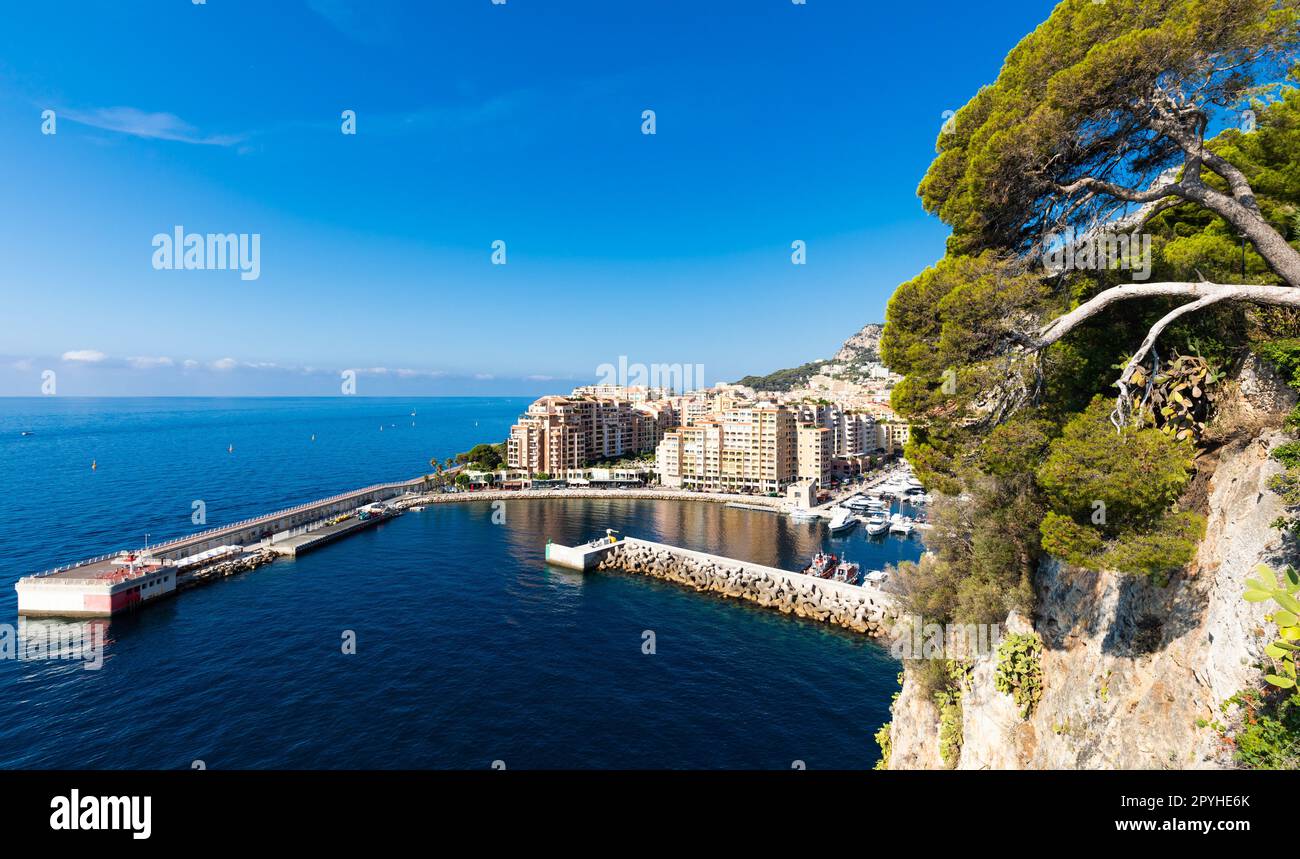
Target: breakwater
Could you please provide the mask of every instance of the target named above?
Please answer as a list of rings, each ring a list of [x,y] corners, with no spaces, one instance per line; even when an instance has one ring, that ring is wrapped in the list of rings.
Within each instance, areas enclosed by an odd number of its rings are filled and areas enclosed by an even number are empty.
[[[873,636],[885,635],[898,610],[892,595],[870,586],[859,586],[817,578],[812,576],[633,538],[626,538],[606,546],[585,548],[588,568],[600,571],[622,571],[649,576],[727,598],[740,599],[800,617],[827,623]]]

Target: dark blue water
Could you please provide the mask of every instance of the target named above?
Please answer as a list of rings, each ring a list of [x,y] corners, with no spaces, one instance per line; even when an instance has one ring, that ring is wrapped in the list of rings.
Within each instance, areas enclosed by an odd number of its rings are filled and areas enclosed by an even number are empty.
[[[304,556],[197,589],[111,624],[104,668],[88,672],[77,662],[0,659],[0,764],[7,767],[184,768],[201,759],[208,768],[485,768],[500,760],[509,768],[668,767],[821,768],[869,768],[878,754],[871,735],[887,717],[898,667],[879,647],[859,636],[627,574],[577,576],[542,564],[545,539],[570,543],[606,529],[793,569],[826,545],[869,568],[920,554],[917,540],[872,541],[861,531],[831,541],[821,525],[698,502],[611,500],[509,501],[499,525],[488,502],[441,505],[402,517]],[[0,400],[0,558],[0,623],[14,623],[13,581],[23,574],[92,553],[188,532],[192,499],[205,499],[212,525],[361,485],[419,474],[431,456],[444,458],[484,440],[499,440],[527,401],[506,399],[340,400]],[[356,635],[357,653],[340,652],[345,630]],[[655,654],[642,653],[645,632],[654,632]]]

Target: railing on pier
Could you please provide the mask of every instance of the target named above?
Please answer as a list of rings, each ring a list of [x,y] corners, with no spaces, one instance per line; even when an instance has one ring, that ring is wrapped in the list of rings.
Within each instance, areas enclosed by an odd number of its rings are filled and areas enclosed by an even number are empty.
[[[419,477],[408,480],[385,483],[337,494],[327,498],[301,504],[275,512],[252,517],[229,524],[217,526],[168,540],[143,549],[114,551],[91,558],[67,564],[31,575],[22,577],[19,581],[44,578],[73,569],[115,558],[133,551],[137,554],[151,554],[222,533],[234,531],[262,522],[268,522],[310,509],[335,503],[351,498],[388,490],[409,489],[425,484],[425,477]],[[103,581],[97,578],[76,579],[68,578],[69,582]],[[314,523],[307,523],[294,529],[304,527]]]

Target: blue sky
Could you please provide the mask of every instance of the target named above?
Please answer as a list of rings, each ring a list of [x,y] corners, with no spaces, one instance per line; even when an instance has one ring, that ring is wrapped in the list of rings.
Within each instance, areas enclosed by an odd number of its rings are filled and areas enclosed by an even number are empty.
[[[337,394],[342,369],[358,370],[358,394],[540,393],[591,380],[605,362],[704,364],[710,382],[827,357],[863,324],[880,320],[892,289],[941,256],[947,228],[923,212],[914,191],[932,156],[942,117],[996,77],[1005,53],[1051,11],[1044,3],[875,4],[858,0],[588,0],[447,0],[403,3],[374,0],[46,2],[9,7],[0,36],[0,176],[7,204],[0,208],[0,395],[39,395],[42,370],[55,370],[59,394]],[[178,225],[189,231],[260,234],[260,277],[243,281],[237,272],[154,270],[152,238]],[[790,264],[794,240],[807,242],[807,265]],[[341,134],[343,110],[356,111],[356,135]],[[43,110],[55,110],[57,134],[41,134]],[[657,134],[640,133],[645,109],[656,111]],[[490,262],[496,240],[506,242],[507,265]]]

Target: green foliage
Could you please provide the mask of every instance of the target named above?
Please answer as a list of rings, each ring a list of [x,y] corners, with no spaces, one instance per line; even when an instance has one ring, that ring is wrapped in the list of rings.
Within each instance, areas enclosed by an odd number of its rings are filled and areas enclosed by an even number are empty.
[[[1287,770],[1300,769],[1300,692],[1284,692],[1276,690],[1266,695],[1252,690],[1240,692],[1228,699],[1224,705],[1235,704],[1243,708],[1242,724],[1232,739],[1235,760],[1246,769]],[[1222,726],[1216,723],[1216,729],[1223,733]]]
[[[1300,506],[1300,466],[1289,466],[1282,474],[1273,475],[1268,482],[1268,488],[1279,496],[1287,507],[1292,510]],[[1274,527],[1293,532],[1300,532],[1300,518],[1293,515],[1280,517],[1272,523]]]
[[[1150,528],[1122,533],[1109,543],[1101,554],[1093,558],[1094,568],[1149,575],[1159,584],[1164,585],[1170,575],[1184,568],[1192,559],[1205,530],[1205,519],[1201,515],[1187,511],[1175,511],[1164,516]],[[1090,567],[1085,561],[1081,566]]]
[[[1291,387],[1300,389],[1300,338],[1286,338],[1257,343],[1253,347],[1256,353],[1272,364]],[[1293,428],[1300,428],[1300,406],[1298,406],[1287,419],[1287,425]]]
[[[948,769],[954,769],[959,761],[963,739],[962,710],[962,694],[960,690],[938,692],[934,698],[940,713],[939,738],[941,758]]]
[[[1175,502],[1187,483],[1194,450],[1190,444],[1176,441],[1157,431],[1128,426],[1118,433],[1110,421],[1111,403],[1099,397],[1081,414],[1066,424],[1060,437],[1051,443],[1047,458],[1038,470],[1038,480],[1056,509],[1075,515],[1091,516],[1096,501],[1104,501],[1107,520],[1150,521],[1162,515]]]
[[[1279,576],[1262,563],[1256,570],[1258,578],[1247,580],[1244,599],[1249,602],[1262,602],[1271,601],[1278,607],[1265,617],[1279,627],[1279,638],[1265,647],[1265,653],[1273,663],[1274,671],[1264,677],[1268,683],[1281,689],[1295,689],[1297,685],[1296,653],[1300,650],[1300,600],[1296,599],[1300,591],[1300,575],[1290,566]]]
[[[794,368],[778,370],[763,376],[749,375],[737,381],[736,384],[766,391],[787,391],[804,386],[813,375],[818,375],[822,366],[829,362],[822,360],[818,360],[804,364]]]
[[[1300,466],[1300,441],[1292,441],[1279,446],[1272,451],[1271,457],[1280,462],[1288,468],[1292,468]]]
[[[881,750],[881,756],[874,766],[874,770],[888,770],[892,747],[891,736],[892,722],[884,724],[875,734],[874,738]]]
[[[1043,461],[1053,437],[1056,433],[1056,427],[1049,421],[1033,418],[1009,422],[996,427],[982,443],[979,453],[979,463],[983,471],[993,475],[1005,477],[1030,473]]]
[[[492,444],[482,443],[474,446],[470,451],[456,455],[457,462],[467,465],[474,470],[489,471],[499,469],[505,465],[506,455],[506,443]]]
[[[994,680],[996,690],[1012,695],[1016,704],[1020,709],[1022,718],[1028,719],[1041,698],[1043,678],[1041,665],[1042,639],[1037,633],[1023,634],[1012,633],[1006,636],[999,647]]]
[[[1065,424],[1061,436],[1051,442],[1046,459],[1038,469],[1037,478],[1051,508],[1040,526],[1043,549],[1081,567],[1163,576],[1188,564],[1203,533],[1204,520],[1195,514],[1172,509],[1187,484],[1195,451],[1190,441],[1165,434],[1157,429],[1126,426],[1118,433],[1110,420],[1111,404],[1099,397],[1082,413]]]
[[[1027,334],[1043,314],[1057,306],[1043,280],[1035,274],[1028,273],[1020,262],[989,252],[974,257],[946,257],[912,280],[899,286],[888,304],[880,348],[885,364],[906,378],[892,389],[891,402],[898,412],[913,417],[940,417],[950,423],[973,414],[972,409],[993,380],[1006,374],[1005,362],[998,357],[1007,337]]]
[[[958,497],[937,497],[930,511],[933,528],[926,533],[927,552],[918,563],[899,563],[896,573],[907,612],[933,623],[1000,623],[1011,610],[1028,611],[1032,605],[1031,571],[1038,554],[1038,537],[1035,524],[1042,515],[1034,494],[1016,490],[1015,484],[984,481],[978,492]]]
[[[949,253],[975,253],[990,247],[1020,249],[1037,237],[1059,187],[1080,176],[1131,176],[1139,188],[1180,158],[1157,136],[1142,133],[1150,119],[1152,94],[1159,89],[1185,94],[1207,108],[1238,103],[1250,94],[1257,76],[1267,79],[1294,54],[1297,38],[1295,4],[1260,0],[1063,0],[1048,18],[1011,51],[995,84],[981,89],[938,138],[938,155],[918,189],[926,208],[953,227]],[[1070,214],[1075,222],[1086,223],[1099,209],[1084,204]]]
[[[1162,365],[1152,380],[1148,391],[1148,373],[1146,368],[1139,368],[1130,380],[1135,389],[1132,395],[1133,412],[1145,418],[1144,409],[1149,410],[1154,425],[1177,440],[1199,440],[1204,433],[1210,410],[1210,389],[1222,380],[1222,373],[1200,356],[1176,355],[1174,359]]]
[[[1254,349],[1262,357],[1273,365],[1291,387],[1300,389],[1300,338],[1289,338],[1268,341],[1255,344]]]

